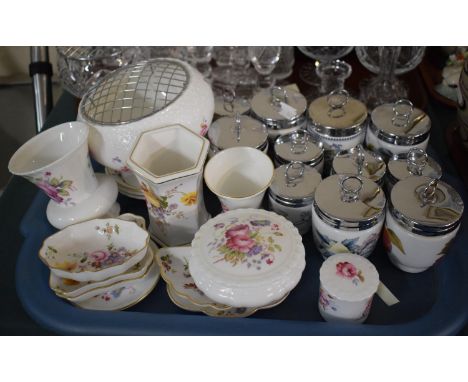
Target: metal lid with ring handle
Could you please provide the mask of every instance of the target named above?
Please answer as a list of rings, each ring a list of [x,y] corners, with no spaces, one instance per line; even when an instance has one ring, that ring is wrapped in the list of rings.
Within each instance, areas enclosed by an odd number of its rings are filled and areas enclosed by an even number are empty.
[[[275,129],[282,129],[291,128],[302,124],[305,119],[305,113],[307,106],[307,102],[304,96],[300,93],[280,87],[276,86],[270,89],[266,89],[256,94],[251,101],[251,107],[252,115],[264,123],[268,128]]]
[[[425,176],[411,176],[398,182],[392,189],[389,206],[390,212],[397,222],[409,231],[424,236],[434,236],[443,235],[452,231],[458,227],[464,208],[463,202],[457,191],[448,184],[437,179],[432,179]]]
[[[412,175],[427,176],[431,178],[440,179],[442,175],[442,171],[440,166],[433,158],[429,157],[423,149],[413,148],[408,153],[396,154],[392,156],[387,165],[388,167],[388,175],[393,184]]]
[[[332,165],[332,172],[338,174],[352,174],[366,177],[378,183],[382,180],[386,172],[386,166],[382,157],[370,151],[364,149],[360,143],[359,145],[351,149],[342,151],[337,154],[333,160]]]
[[[325,96],[320,97],[313,101],[309,106],[308,113],[315,130],[321,134],[333,137],[338,137],[351,136],[361,132],[363,123],[367,120],[367,108],[362,102],[350,96],[346,90],[335,90]]]
[[[306,165],[302,162],[294,161],[288,164],[283,165],[275,169],[272,183],[269,190],[269,194],[273,199],[279,203],[287,206],[296,207],[306,206],[311,204],[313,200],[316,188],[322,179],[320,173],[316,170]]]
[[[234,117],[223,117],[213,122],[208,132],[208,137],[212,145],[215,150],[222,150],[233,147],[243,146],[247,146],[263,150],[268,143],[268,133],[266,127],[259,121],[247,116],[236,113]]]
[[[323,143],[319,142],[315,143],[311,134],[303,130],[298,130],[294,132],[280,136],[275,141],[274,150],[275,154],[275,158],[279,163],[283,164],[295,161],[303,162],[310,166],[314,166],[322,160],[324,154]]]
[[[414,107],[410,100],[401,99],[393,104],[386,104],[378,106],[372,111],[371,116],[372,123],[370,128],[378,138],[388,143],[398,145],[415,145],[424,141],[429,135],[431,124],[430,118],[421,110]]]
[[[332,175],[321,182],[315,191],[314,208],[318,216],[326,223],[334,228],[346,230],[364,230],[370,228],[383,220],[385,213],[385,209],[386,199],[383,191],[376,183],[369,179],[362,176],[337,174],[338,175]]]
[[[228,88],[221,88],[222,96],[215,96],[215,113],[219,116],[228,116],[233,117],[237,113],[243,114],[248,112],[250,108],[250,104],[248,100],[243,98],[236,98],[236,93],[234,89]]]

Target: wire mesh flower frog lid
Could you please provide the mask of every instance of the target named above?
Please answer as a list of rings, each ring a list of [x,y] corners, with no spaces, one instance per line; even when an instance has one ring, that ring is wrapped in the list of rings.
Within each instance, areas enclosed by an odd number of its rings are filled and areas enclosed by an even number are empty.
[[[389,207],[392,215],[401,225],[410,231],[425,236],[431,236],[442,235],[450,232],[457,228],[463,213],[464,205],[460,196],[456,190],[446,183],[442,181],[424,176],[411,176],[398,182],[392,189],[391,194]]]
[[[111,125],[131,123],[159,112],[171,104],[183,94],[189,81],[189,73],[181,63],[175,60],[165,59],[154,59],[156,60],[145,61],[116,70],[104,78],[95,86],[86,93],[80,107],[81,114],[87,121],[100,125]]]
[[[283,165],[275,169],[272,183],[269,191],[269,195],[280,204],[297,207],[305,206],[311,204],[313,200],[316,188],[322,179],[321,175],[316,169],[306,165],[303,162],[295,161],[288,164]]]
[[[251,108],[253,116],[263,122],[268,128],[275,129],[284,129],[294,127],[302,123],[305,119],[305,113],[307,106],[307,102],[304,96],[298,92],[280,87],[276,86],[270,89],[266,89],[261,91],[254,96],[251,102]]]
[[[323,180],[318,186],[315,192],[314,208],[317,214],[324,222],[333,227],[340,229],[365,230],[375,225],[383,219],[385,215],[385,209],[386,199],[383,191],[376,183],[369,179],[362,176],[344,174],[340,175],[333,175]]]
[[[276,213],[259,209],[236,209],[219,215],[205,223],[195,235],[191,245],[192,253],[189,262],[189,269],[197,287],[215,302],[235,307],[261,307],[283,297],[298,284],[305,266],[305,251],[300,234],[291,222]]]
[[[379,183],[385,174],[386,170],[386,166],[382,157],[370,151],[366,150],[360,144],[351,149],[342,151],[337,154],[333,160],[333,169],[336,174],[351,174],[364,176],[378,183]]]
[[[320,282],[322,287],[333,297],[343,301],[352,302],[357,302],[365,300],[373,296],[377,291],[380,282],[378,273],[375,266],[368,260],[360,255],[348,254],[338,254],[331,256],[324,261],[320,269]]]
[[[419,109],[414,107],[411,101],[405,99],[401,99],[393,104],[384,104],[377,107],[372,111],[371,116],[372,123],[370,127],[376,136],[380,139],[388,143],[398,145],[415,145],[424,141],[429,135],[431,124],[429,116]]]
[[[321,134],[332,137],[351,136],[361,132],[363,123],[367,120],[367,108],[362,102],[350,96],[346,90],[336,90],[327,95],[318,98],[312,101],[308,109],[309,118],[310,118],[316,131]]]
[[[223,150],[231,147],[246,146],[256,148],[263,150],[266,146],[268,142],[268,133],[266,127],[260,122],[248,116],[241,115],[237,112],[234,117],[222,117],[213,122],[208,132],[208,137],[211,143],[216,149]]]

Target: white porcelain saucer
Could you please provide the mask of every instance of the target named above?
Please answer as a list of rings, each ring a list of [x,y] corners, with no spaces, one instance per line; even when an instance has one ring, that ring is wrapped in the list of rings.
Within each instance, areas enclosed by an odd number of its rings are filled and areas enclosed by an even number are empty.
[[[157,284],[160,275],[159,266],[155,260],[146,273],[141,279],[124,281],[116,285],[116,288],[101,294],[99,294],[85,301],[79,302],[74,302],[75,305],[85,309],[107,311],[124,310],[136,304],[141,301],[150,294]]]
[[[120,206],[115,201],[118,194],[117,184],[111,176],[97,173],[96,176],[98,183],[97,189],[86,199],[74,206],[66,207],[61,206],[52,200],[49,201],[46,212],[49,222],[58,229],[62,229],[69,225],[111,214],[117,216],[120,210]]]
[[[105,168],[105,173],[113,177],[117,184],[119,192],[124,195],[131,198],[143,200],[145,199],[144,195],[139,187],[134,187],[130,184],[126,183],[119,172],[106,167]]]

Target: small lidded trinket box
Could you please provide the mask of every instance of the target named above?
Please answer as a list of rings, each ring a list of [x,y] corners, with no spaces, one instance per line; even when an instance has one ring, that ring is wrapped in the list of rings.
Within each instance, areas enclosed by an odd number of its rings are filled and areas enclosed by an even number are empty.
[[[307,102],[305,98],[301,93],[288,89],[275,86],[270,89],[266,89],[261,91],[254,96],[251,102],[251,110],[252,116],[266,125],[270,139],[274,140],[277,136],[290,133],[299,129],[304,129],[306,125],[306,118],[305,114],[307,106]]]
[[[314,143],[311,135],[306,131],[302,130],[298,130],[292,133],[280,136],[276,139],[274,147],[274,158],[275,166],[278,166],[296,161],[300,161],[307,165],[315,168],[318,172],[322,173],[324,158],[324,151],[322,143]]]
[[[380,186],[383,186],[384,178],[386,171],[386,166],[383,158],[375,153],[364,149],[361,144],[360,144],[355,147],[348,150],[345,150],[338,153],[333,160],[331,171],[332,174],[350,174],[363,176],[375,182]]]
[[[374,249],[384,223],[386,198],[382,189],[374,182],[367,178],[353,175],[332,175],[321,182],[316,189],[314,199],[312,211],[312,222],[314,242],[319,252],[324,258],[341,253],[351,253],[365,257],[369,256]]]
[[[377,291],[379,284],[379,275],[374,265],[369,261],[361,256],[350,254],[338,254],[328,258],[322,265],[320,269],[319,311],[324,320],[331,322],[336,322],[361,323],[365,321],[369,314],[374,295]]]
[[[423,149],[413,148],[408,153],[396,154],[389,160],[387,165],[388,169],[386,180],[386,190],[389,194],[393,187],[398,181],[406,178],[412,175],[427,176],[433,179],[440,179],[442,175],[442,171],[440,166],[433,158],[429,157]]]
[[[210,149],[209,153],[210,157],[222,150],[234,147],[245,146],[258,149],[266,153],[268,149],[268,133],[266,127],[260,122],[248,116],[237,114],[233,117],[222,117],[213,122],[208,132],[208,137],[210,141]]]
[[[458,232],[464,207],[462,199],[455,189],[444,182],[424,176],[411,176],[398,182],[392,189],[383,235],[383,242],[390,259],[394,265],[404,271],[414,273],[422,272],[430,267],[447,252],[451,242]]]
[[[426,150],[429,139],[431,123],[430,118],[422,110],[413,107],[413,104],[408,100],[401,99],[393,104],[384,104],[377,107],[371,112],[371,122],[366,137],[366,144],[369,149],[381,153],[387,161],[394,154],[406,153],[413,148],[419,148]]]
[[[306,233],[311,227],[311,218],[312,206],[315,190],[321,180],[321,174],[316,170],[306,165],[302,162],[295,161],[279,167],[275,169],[273,180],[268,193],[270,209],[275,212],[284,216],[295,225],[301,235]]]
[[[313,136],[315,140],[323,142],[325,151],[325,161],[326,167],[329,167],[334,156],[340,151],[350,149],[363,142],[366,131],[367,109],[365,105],[360,101],[350,96],[346,90],[339,90],[318,98],[311,103],[308,109],[308,113],[310,120],[308,130]]]

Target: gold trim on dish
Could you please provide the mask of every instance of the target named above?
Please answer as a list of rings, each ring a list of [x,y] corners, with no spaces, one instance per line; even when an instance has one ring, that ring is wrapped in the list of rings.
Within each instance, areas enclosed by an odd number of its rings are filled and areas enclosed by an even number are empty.
[[[188,300],[193,304],[200,307],[211,307],[212,309],[219,310],[225,310],[232,307],[227,305],[215,303],[213,300],[213,304],[203,304],[197,303],[188,295],[180,291],[174,287],[174,285],[170,279],[166,276],[164,268],[157,253],[159,250],[155,253],[155,258],[158,265],[160,269],[161,276],[166,283],[171,289],[175,290],[178,295]],[[217,305],[212,305],[215,304]]]
[[[261,307],[251,308],[246,308],[246,312],[237,314],[232,314],[228,316],[220,314],[213,314],[200,307],[200,310],[194,310],[181,306],[181,304],[176,302],[171,294],[171,293],[175,293],[178,297],[185,298],[179,294],[166,283],[166,290],[168,295],[170,299],[175,305],[184,310],[194,312],[200,312],[205,314],[211,317],[224,318],[243,318],[248,317],[260,310],[267,309],[275,307],[280,304],[289,296],[289,292],[279,299],[280,300],[275,301],[270,304]],[[231,309],[237,309],[233,307],[228,307],[230,308],[223,310],[225,311]],[[221,309],[219,312],[223,312]]]
[[[103,269],[97,270],[91,270],[78,272],[74,272],[66,271],[57,267],[54,267],[48,264],[45,259],[40,255],[45,245],[45,241],[49,239],[54,236],[62,233],[69,228],[73,227],[78,224],[87,223],[93,220],[110,220],[110,219],[123,221],[123,222],[136,224],[138,228],[146,232],[145,245],[141,249],[131,250],[135,252],[134,255],[142,251],[149,246],[150,239],[150,235],[148,230],[142,228],[134,221],[126,220],[116,217],[114,218],[98,218],[72,224],[68,226],[62,230],[55,233],[51,235],[44,239],[38,253],[38,256],[40,259],[48,268],[58,270],[62,272],[73,274],[82,274],[87,272],[94,273],[99,272],[110,269],[114,267],[123,265],[125,263],[113,265]],[[69,277],[67,277],[70,279],[75,280]],[[138,214],[134,216],[139,216]],[[79,281],[78,279],[74,281]]]

